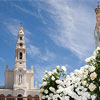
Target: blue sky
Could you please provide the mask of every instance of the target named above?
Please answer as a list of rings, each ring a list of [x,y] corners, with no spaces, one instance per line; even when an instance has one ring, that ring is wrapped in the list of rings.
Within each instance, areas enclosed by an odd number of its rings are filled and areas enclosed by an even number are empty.
[[[23,24],[25,36],[26,45],[27,49],[27,69],[31,69],[30,68],[32,64],[34,67],[35,80],[37,80],[39,85],[41,82],[41,80],[45,70],[53,70],[58,65],[64,65],[68,68],[68,73],[80,68],[81,66],[85,65],[85,58],[91,56],[95,48],[94,36],[94,32],[96,20],[95,15],[94,9],[97,5],[97,1],[95,0],[0,0],[0,81],[1,81],[0,85],[4,85],[4,77],[5,65],[8,64],[9,68],[12,69],[14,68],[15,54],[14,52],[15,50],[17,39],[17,35],[19,30],[20,22],[24,23]]]

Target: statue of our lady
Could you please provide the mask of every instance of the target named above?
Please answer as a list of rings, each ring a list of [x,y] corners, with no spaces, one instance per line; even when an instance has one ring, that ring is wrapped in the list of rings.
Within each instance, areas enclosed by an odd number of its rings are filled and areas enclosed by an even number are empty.
[[[100,4],[99,1],[96,9],[95,8],[96,18],[96,25],[94,34],[96,47],[100,47]]]

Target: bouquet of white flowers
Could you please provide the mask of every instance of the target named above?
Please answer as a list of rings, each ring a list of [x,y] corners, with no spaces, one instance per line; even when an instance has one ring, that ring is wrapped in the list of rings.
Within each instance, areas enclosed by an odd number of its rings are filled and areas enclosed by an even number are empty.
[[[65,74],[66,70],[67,69],[63,66],[62,65],[61,70],[59,66],[55,67],[57,68],[51,72],[46,71],[45,74],[46,74],[43,78],[43,83],[40,87],[40,90],[42,94],[42,100],[100,100],[100,49],[99,47],[94,51],[93,56],[90,57],[86,59],[86,61],[88,64],[80,68],[80,70],[76,70],[68,75]]]
[[[59,84],[61,84],[62,83],[64,78],[66,78],[66,73],[65,75],[66,69],[63,65],[60,69],[60,66],[57,66],[56,69],[51,72],[52,71],[45,71],[45,75],[42,80],[43,80],[43,82],[40,86],[40,91],[42,94],[42,100],[50,100],[48,99],[53,100],[57,100],[55,99],[60,100],[59,95],[59,93],[57,97],[57,92]]]

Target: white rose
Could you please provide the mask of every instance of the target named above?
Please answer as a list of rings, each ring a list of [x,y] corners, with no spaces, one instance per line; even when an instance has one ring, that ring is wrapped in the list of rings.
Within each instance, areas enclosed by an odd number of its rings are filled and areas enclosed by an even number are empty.
[[[48,90],[47,89],[43,91],[45,92],[43,93],[48,94]]]
[[[85,86],[87,82],[88,81],[82,81],[82,85]]]
[[[96,52],[99,50],[100,50],[100,47],[97,47]]]
[[[55,78],[53,75],[51,78],[54,82]]]
[[[95,86],[92,82],[89,86],[90,91],[94,91],[96,88],[96,84]]]
[[[93,95],[91,96],[92,100],[96,100],[96,95]]]
[[[94,70],[96,69],[95,66],[90,66],[89,69],[90,72],[96,71]]]
[[[48,89],[52,92],[55,92],[55,89],[52,87],[51,87]]]
[[[42,95],[42,99],[45,99],[47,97],[43,96]]]
[[[60,67],[61,66],[56,66],[56,69],[59,69]]]
[[[53,74],[58,72],[57,71],[56,68],[54,71],[53,69]]]
[[[91,59],[90,58],[86,58],[85,60],[86,62],[90,62]]]
[[[45,91],[44,90],[42,87],[40,90],[41,93]]]
[[[92,60],[96,58],[93,56],[90,57],[85,59],[86,62],[90,62]]]
[[[56,81],[57,84],[61,84],[63,82],[60,80],[56,80]]]
[[[95,50],[93,53],[93,57],[94,55],[96,58],[97,54]]]
[[[52,74],[52,72],[49,71],[48,74],[50,77]]]
[[[91,80],[94,80],[97,76],[96,72],[92,72],[94,73],[91,73],[90,78],[91,76]]]
[[[46,75],[41,79],[44,81],[46,81],[47,77],[47,75]]]
[[[46,86],[47,84],[47,82],[43,82],[42,86]]]
[[[53,93],[50,93],[49,96],[52,97],[53,95]]]
[[[46,81],[47,77],[44,76],[42,79],[44,81]]]
[[[66,71],[66,70],[65,66],[62,66],[61,68],[65,73]]]

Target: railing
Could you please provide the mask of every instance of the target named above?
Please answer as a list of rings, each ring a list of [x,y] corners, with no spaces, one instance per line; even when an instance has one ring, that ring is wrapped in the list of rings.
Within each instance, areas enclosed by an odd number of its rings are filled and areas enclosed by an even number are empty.
[[[11,99],[16,99],[17,97],[17,100],[23,100],[25,98],[28,100],[40,100],[40,98],[38,97],[22,97],[10,96],[0,96],[0,100]]]

